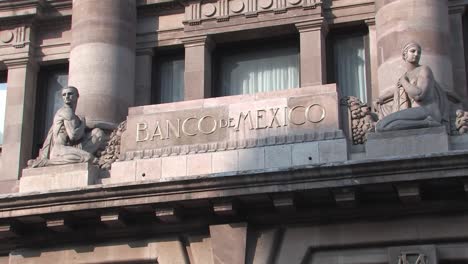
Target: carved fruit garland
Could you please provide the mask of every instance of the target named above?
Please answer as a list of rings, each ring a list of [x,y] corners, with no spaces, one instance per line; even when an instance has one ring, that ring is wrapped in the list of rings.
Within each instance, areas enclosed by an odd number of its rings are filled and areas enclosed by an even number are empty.
[[[117,160],[120,154],[121,137],[123,132],[126,130],[126,126],[127,122],[123,121],[124,122],[120,123],[118,127],[111,133],[109,141],[107,143],[106,147],[101,153],[101,155],[99,159],[98,164],[100,168],[108,170],[111,168],[111,164]]]

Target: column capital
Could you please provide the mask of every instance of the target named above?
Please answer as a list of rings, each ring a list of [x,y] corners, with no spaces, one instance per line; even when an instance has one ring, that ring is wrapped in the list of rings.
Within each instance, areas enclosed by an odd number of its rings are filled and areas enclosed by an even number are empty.
[[[449,6],[449,14],[456,14],[463,15],[465,13],[466,9],[467,8],[463,5],[456,5],[454,6]]]
[[[184,45],[185,48],[189,47],[204,46],[211,50],[212,49],[216,46],[215,45],[214,41],[212,41],[211,37],[207,35],[199,35],[197,36],[193,36],[182,38],[181,41]]]
[[[376,23],[375,18],[370,18],[363,21],[365,22],[365,23],[368,27],[375,26]]]
[[[153,48],[140,48],[142,49],[137,49],[136,52],[136,56],[148,56],[152,57],[154,55],[154,51]]]
[[[23,57],[21,58],[7,59],[3,61],[6,66],[8,70],[13,69],[23,68],[30,67],[36,72],[38,72],[39,68],[39,66],[36,61],[33,60],[29,57]]]
[[[305,21],[297,23],[295,25],[297,29],[300,33],[304,32],[313,31],[322,31],[322,33],[327,34],[328,32],[328,24],[326,20],[322,17],[321,18]]]

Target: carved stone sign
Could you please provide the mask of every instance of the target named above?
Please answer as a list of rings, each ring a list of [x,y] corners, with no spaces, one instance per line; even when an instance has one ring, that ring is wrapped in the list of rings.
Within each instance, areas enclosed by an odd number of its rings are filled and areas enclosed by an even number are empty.
[[[322,86],[295,89],[254,95],[242,95],[165,104],[131,108],[127,121],[127,129],[122,138],[122,153],[141,150],[151,150],[177,146],[190,146],[203,144],[224,143],[230,144],[243,141],[265,139],[273,137],[315,134],[338,130],[338,102],[335,84]],[[217,147],[211,147],[214,151]]]

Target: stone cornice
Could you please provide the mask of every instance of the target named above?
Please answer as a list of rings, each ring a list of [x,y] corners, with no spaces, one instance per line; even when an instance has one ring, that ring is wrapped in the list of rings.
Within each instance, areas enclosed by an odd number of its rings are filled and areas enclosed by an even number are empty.
[[[468,151],[462,152],[453,152],[403,158],[387,158],[326,164],[311,166],[292,167],[286,170],[277,169],[273,170],[249,171],[233,173],[214,174],[206,177],[198,177],[170,179],[172,181],[151,181],[109,185],[96,185],[78,189],[73,189],[40,193],[32,193],[12,194],[0,196],[0,219],[45,214],[71,212],[83,210],[125,207],[160,204],[172,202],[205,199],[212,199],[257,194],[269,194],[285,192],[354,187],[379,184],[393,184],[459,178],[468,178]]]
[[[143,48],[139,49],[136,49],[136,56],[151,56],[151,58],[154,54],[154,52],[153,48]]]
[[[375,26],[376,24],[375,18],[370,18],[372,19],[367,19],[364,21],[366,25],[370,27],[371,26]]]
[[[449,14],[458,14],[463,15],[467,9],[465,5],[452,5],[454,6],[449,6]]]

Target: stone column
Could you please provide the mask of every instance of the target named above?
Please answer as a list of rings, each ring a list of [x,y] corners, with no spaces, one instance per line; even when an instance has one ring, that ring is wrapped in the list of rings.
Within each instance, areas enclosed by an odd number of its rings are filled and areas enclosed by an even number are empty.
[[[300,85],[301,87],[324,84],[326,83],[326,50],[325,41],[328,30],[326,21],[322,18],[295,24],[300,34]]]
[[[136,5],[134,0],[74,0],[72,18],[72,38],[70,58],[69,85],[77,87],[80,93],[77,109],[77,114],[84,115],[87,119],[93,121],[117,123],[123,120],[127,116],[128,107],[133,105],[134,98],[135,45],[136,39]]]
[[[214,46],[214,45],[208,36],[197,36],[183,39],[182,41],[185,47],[185,62],[184,85],[184,100],[191,100],[211,97],[211,52]]]
[[[450,47],[447,42],[452,36],[449,30],[448,5],[446,0],[376,0],[376,22],[378,53],[378,80],[380,92],[395,85],[400,76],[405,72],[401,51],[405,44],[411,41],[415,41],[422,45],[423,50],[422,55],[421,64],[429,66],[433,71],[436,79],[445,89],[453,91],[453,81],[452,64],[450,54]]]
[[[378,58],[377,47],[377,36],[375,23],[375,19],[369,19],[365,21],[368,27],[368,45],[369,57],[370,75],[371,93],[373,98],[367,98],[370,100],[376,99],[379,95],[378,82],[378,61],[377,56]]]
[[[457,6],[449,9],[450,18],[450,24],[451,40],[450,45],[453,70],[454,91],[464,99],[468,99],[466,66],[465,63],[465,49],[463,26],[463,16],[465,12],[465,6]]]
[[[145,49],[143,50],[137,50],[136,54],[135,69],[135,106],[147,105],[151,104],[151,91],[152,73],[153,53],[153,49]]]
[[[2,148],[0,172],[0,192],[4,192],[15,184],[21,174],[21,170],[27,165],[27,161],[31,159],[33,139],[36,87],[38,66],[29,58],[4,61],[8,69],[7,94],[7,100],[4,133],[4,142]]]

